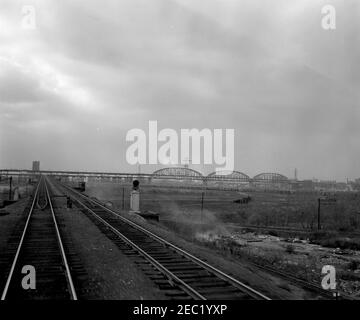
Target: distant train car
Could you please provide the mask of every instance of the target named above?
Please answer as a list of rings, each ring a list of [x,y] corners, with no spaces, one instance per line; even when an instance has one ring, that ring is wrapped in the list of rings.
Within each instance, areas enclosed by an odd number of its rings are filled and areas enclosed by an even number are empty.
[[[28,183],[31,185],[36,185],[37,184],[39,180],[36,178],[29,178]]]
[[[248,194],[240,193],[241,198],[240,196],[240,198],[233,201],[234,203],[245,204],[249,203],[251,201],[251,197]]]
[[[77,185],[76,184],[73,188],[76,190],[81,191],[79,192],[84,192],[86,187],[86,183],[84,182],[78,182]]]
[[[78,191],[83,192],[85,191],[86,186],[85,182],[77,181],[72,181],[66,184],[68,185],[68,186]]]

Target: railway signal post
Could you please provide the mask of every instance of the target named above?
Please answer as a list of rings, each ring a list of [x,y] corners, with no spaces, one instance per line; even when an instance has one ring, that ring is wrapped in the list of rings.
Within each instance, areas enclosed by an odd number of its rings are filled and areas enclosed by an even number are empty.
[[[318,216],[318,220],[317,229],[319,230],[321,229],[320,218],[320,212],[321,200],[322,199],[318,198],[318,211],[317,209]]]
[[[133,183],[133,187],[130,196],[130,211],[136,213],[140,213],[140,195],[139,186],[139,182],[138,180],[134,180]]]
[[[12,175],[9,179],[9,200],[12,200]]]

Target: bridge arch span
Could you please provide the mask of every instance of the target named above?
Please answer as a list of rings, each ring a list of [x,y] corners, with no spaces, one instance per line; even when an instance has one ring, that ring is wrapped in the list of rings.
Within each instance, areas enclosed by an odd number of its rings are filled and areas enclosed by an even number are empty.
[[[153,172],[152,177],[166,176],[167,177],[188,177],[199,178],[203,178],[203,174],[193,169],[182,167],[167,167],[169,168],[164,168],[157,170]]]
[[[232,180],[236,181],[249,182],[251,178],[246,174],[242,172],[238,171],[220,171],[216,172],[213,172],[206,176],[206,179],[209,180]]]
[[[253,177],[253,180],[256,181],[264,181],[275,182],[279,182],[283,181],[284,182],[289,180],[287,177],[281,174],[277,173],[262,173]]]

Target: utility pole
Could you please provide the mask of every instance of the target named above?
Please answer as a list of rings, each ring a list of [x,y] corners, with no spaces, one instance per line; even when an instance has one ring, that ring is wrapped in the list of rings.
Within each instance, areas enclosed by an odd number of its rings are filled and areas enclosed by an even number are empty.
[[[318,201],[318,230],[322,229],[321,228],[320,219],[320,212],[321,200],[319,196]]]
[[[10,176],[9,181],[9,188],[10,186],[9,191],[9,200],[11,200],[12,192],[12,176]]]
[[[125,187],[123,187],[122,192],[122,209],[125,210]]]
[[[203,214],[204,200],[204,192],[203,190],[201,197],[201,223],[203,220]]]
[[[191,158],[190,159],[189,157],[184,159],[183,158],[184,168],[189,168],[189,167],[191,164]]]

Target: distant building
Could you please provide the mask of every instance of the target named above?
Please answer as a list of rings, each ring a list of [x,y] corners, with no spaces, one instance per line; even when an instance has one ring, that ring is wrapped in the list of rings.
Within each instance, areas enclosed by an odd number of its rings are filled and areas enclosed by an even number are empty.
[[[35,171],[40,171],[40,161],[33,161],[32,166],[32,170]]]
[[[351,188],[349,184],[344,182],[337,182],[336,185],[336,191],[351,191]]]
[[[301,180],[303,181],[299,181],[295,182],[295,186],[297,186],[293,189],[296,189],[300,191],[313,191],[314,189],[314,182],[311,180]]]
[[[292,189],[294,190],[303,191],[315,191],[338,192],[351,191],[351,185],[347,183],[343,182],[329,181],[320,180],[316,180],[311,180],[293,181],[292,185]]]
[[[336,191],[336,181],[328,180],[321,180],[315,183],[315,190],[320,191]]]
[[[358,179],[355,179],[355,181],[350,182],[350,184],[353,190],[355,190],[359,191],[360,189],[360,178],[356,178]]]

